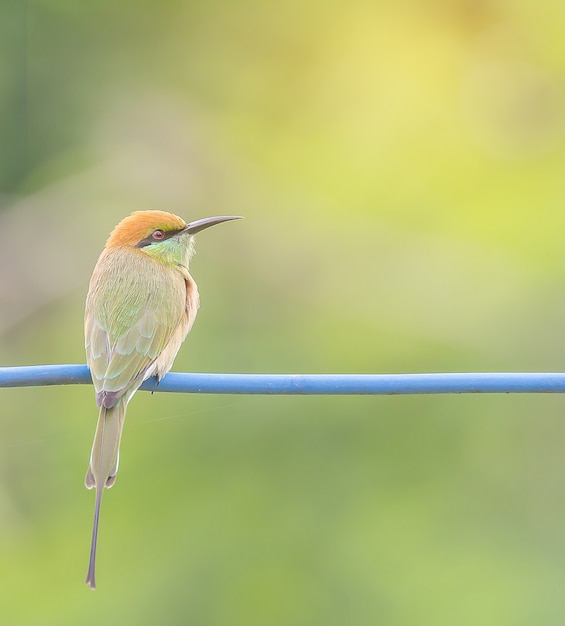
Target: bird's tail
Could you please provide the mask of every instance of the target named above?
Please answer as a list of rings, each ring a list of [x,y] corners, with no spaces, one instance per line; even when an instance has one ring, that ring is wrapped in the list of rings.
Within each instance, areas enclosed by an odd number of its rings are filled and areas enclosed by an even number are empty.
[[[95,589],[95,563],[98,528],[103,489],[112,487],[116,479],[119,460],[119,448],[126,410],[127,403],[125,399],[120,399],[116,405],[111,408],[101,407],[90,458],[90,464],[85,479],[85,484],[88,489],[96,488],[96,494],[94,520],[89,565],[86,582],[91,588]]]

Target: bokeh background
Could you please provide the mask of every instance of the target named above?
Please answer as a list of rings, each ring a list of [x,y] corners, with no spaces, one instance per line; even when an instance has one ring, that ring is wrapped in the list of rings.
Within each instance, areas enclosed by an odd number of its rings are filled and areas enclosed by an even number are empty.
[[[243,214],[247,219],[200,234],[192,269],[203,298],[199,319],[175,363],[176,371],[280,372],[560,371],[565,365],[565,3],[549,0],[297,0],[165,1],[1,0],[0,13],[0,364],[84,363],[82,314],[90,272],[111,228],[132,210],[159,208],[193,219],[218,214]],[[117,485],[104,496],[95,593],[84,587],[94,499],[82,486],[97,414],[91,386],[2,390],[0,410],[0,620],[14,625],[189,624],[200,626],[477,626],[563,624],[565,615],[565,402],[560,396],[349,397],[259,397],[138,394],[129,407]]]

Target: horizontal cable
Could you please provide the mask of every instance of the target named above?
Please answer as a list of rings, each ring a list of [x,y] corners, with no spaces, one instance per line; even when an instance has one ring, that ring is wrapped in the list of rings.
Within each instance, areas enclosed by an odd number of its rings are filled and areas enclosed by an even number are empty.
[[[140,389],[151,391],[187,393],[234,394],[335,395],[390,395],[468,393],[565,393],[565,373],[441,373],[407,374],[246,374],[180,373],[170,372],[159,383],[153,378],[144,383]],[[15,367],[0,367],[0,387],[17,387],[92,383],[87,365],[68,364]]]

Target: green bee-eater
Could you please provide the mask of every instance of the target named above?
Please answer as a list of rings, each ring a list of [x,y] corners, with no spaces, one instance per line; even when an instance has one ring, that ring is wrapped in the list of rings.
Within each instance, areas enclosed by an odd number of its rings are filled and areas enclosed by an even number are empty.
[[[133,213],[121,221],[112,232],[97,262],[90,283],[85,310],[85,341],[87,361],[94,385],[99,414],[85,485],[96,490],[94,521],[89,564],[86,583],[95,589],[95,561],[100,510],[103,490],[114,485],[118,468],[120,440],[128,403],[143,381],[154,375],[160,380],[170,369],[177,353],[196,317],[199,301],[197,286],[189,272],[189,263],[194,251],[193,237],[196,233],[213,225],[240,218],[235,216],[214,217],[186,223],[178,216],[162,211],[142,211]]]

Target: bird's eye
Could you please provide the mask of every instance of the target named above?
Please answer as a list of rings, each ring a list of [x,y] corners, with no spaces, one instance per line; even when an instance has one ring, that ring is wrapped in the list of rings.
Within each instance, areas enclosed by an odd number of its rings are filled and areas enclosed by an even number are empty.
[[[163,230],[159,229],[156,229],[152,234],[152,238],[155,240],[160,240],[164,239],[164,235],[165,237]]]

